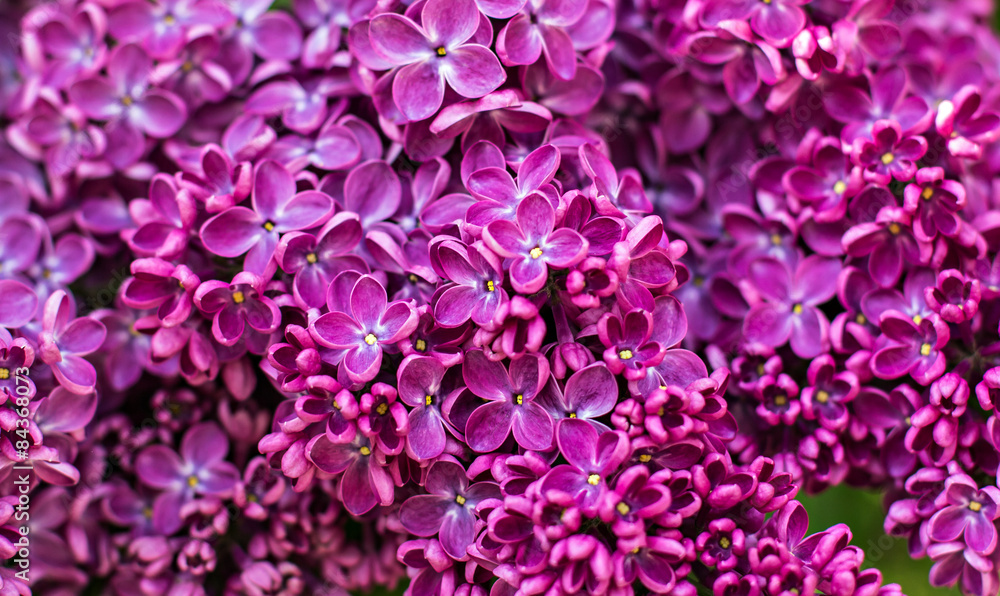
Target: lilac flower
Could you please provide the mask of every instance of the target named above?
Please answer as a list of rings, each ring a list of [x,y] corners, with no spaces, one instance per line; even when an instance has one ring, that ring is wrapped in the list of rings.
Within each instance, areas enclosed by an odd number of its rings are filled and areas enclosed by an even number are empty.
[[[608,490],[607,480],[629,456],[631,449],[626,435],[619,431],[607,431],[600,433],[590,424],[581,420],[565,420],[558,425],[557,442],[560,452],[569,463],[555,467],[542,480],[541,490],[556,490],[570,494],[585,512],[596,512],[602,497]]]
[[[848,411],[845,404],[849,403],[858,395],[859,387],[858,377],[849,371],[836,372],[836,367],[832,357],[824,353],[809,364],[808,377],[810,386],[802,391],[801,399],[803,408],[803,414],[806,419],[818,419],[821,425],[835,432],[843,430],[848,425]]]
[[[348,270],[367,271],[368,267],[361,258],[350,254],[360,241],[362,232],[359,218],[355,213],[341,212],[332,217],[323,227],[317,236],[301,232],[291,232],[283,236],[276,249],[275,257],[282,269],[287,273],[294,275],[293,288],[296,298],[309,308],[321,307],[325,302],[327,289],[332,281],[340,272]]]
[[[139,255],[171,259],[175,259],[187,248],[190,235],[197,215],[196,204],[190,194],[184,191],[179,191],[173,178],[159,173],[151,180],[148,201],[140,199],[133,200],[129,205],[130,215],[140,226],[131,233],[123,235],[131,248]]]
[[[606,313],[598,323],[598,334],[601,341],[605,346],[604,360],[611,372],[624,375],[630,382],[644,379],[647,374],[647,368],[653,367],[660,363],[664,357],[665,347],[655,341],[651,341],[653,330],[653,319],[652,314],[641,309],[635,309],[628,312],[623,319],[611,313]]]
[[[879,210],[875,221],[856,224],[844,234],[843,243],[845,250],[849,255],[857,257],[868,255],[868,269],[873,279],[882,287],[890,287],[895,285],[907,263],[923,263],[928,260],[931,250],[931,245],[916,239],[910,229],[911,218],[900,208],[887,206]]]
[[[185,265],[173,265],[161,259],[155,258],[135,259],[130,266],[133,277],[124,284],[121,293],[122,301],[128,306],[138,309],[156,309],[156,316],[165,327],[174,327],[186,321],[192,312],[194,295],[202,281]]]
[[[350,513],[360,516],[366,513],[380,503],[386,505],[391,503],[394,490],[392,480],[380,463],[376,459],[381,456],[374,450],[368,440],[359,435],[352,443],[333,443],[322,433],[311,440],[305,450],[307,458],[326,474],[341,476],[338,496]]]
[[[873,355],[871,363],[872,372],[879,378],[892,379],[909,374],[921,385],[927,385],[943,373],[946,365],[944,355],[941,351],[951,337],[947,324],[935,315],[922,320],[918,325],[913,319],[895,311],[888,311],[882,315],[880,326],[883,333],[891,342]]]
[[[225,210],[242,201],[250,195],[253,181],[252,176],[253,172],[249,163],[234,164],[224,150],[214,145],[208,145],[202,150],[200,160],[201,172],[195,173],[184,171],[178,179],[178,184],[189,192],[197,200],[205,204],[206,210],[212,214]]]
[[[509,299],[503,287],[503,272],[498,258],[480,243],[467,246],[455,240],[445,240],[431,246],[432,263],[441,277],[453,283],[440,293],[434,306],[434,316],[438,324],[449,327],[457,327],[470,319],[479,326],[489,327],[493,324],[498,308]]]
[[[550,378],[538,400],[557,423],[565,419],[579,419],[588,421],[600,431],[610,430],[596,419],[612,411],[617,400],[617,389],[613,374],[604,364],[596,363],[576,371],[566,381],[565,386],[562,390],[554,378]]]
[[[108,147],[105,156],[116,167],[122,169],[134,164],[145,151],[144,134],[157,138],[170,137],[180,129],[186,116],[186,107],[180,98],[170,92],[148,87],[153,65],[151,58],[138,46],[130,44],[116,47],[108,58],[108,78],[95,77],[79,81],[69,89],[69,98],[90,118],[107,121]]]
[[[875,123],[872,130],[872,140],[862,138],[855,141],[853,151],[854,163],[862,167],[865,180],[884,185],[889,183],[892,179],[903,181],[912,180],[917,169],[916,163],[927,151],[927,142],[923,137],[917,136],[903,137],[899,124],[890,120],[880,120]]]
[[[847,201],[861,190],[862,182],[857,168],[852,166],[842,151],[839,139],[823,138],[814,148],[810,167],[801,165],[788,170],[782,178],[783,186],[797,197],[812,204],[817,210],[816,217],[818,221],[832,221],[842,218],[846,212]]]
[[[513,17],[499,33],[497,39],[497,51],[505,65],[532,65],[544,54],[549,70],[557,77],[564,80],[572,80],[576,72],[576,55],[572,39],[566,29],[577,23],[584,15],[589,3],[583,0],[544,1],[530,0],[523,11]]]
[[[304,134],[309,134],[317,130],[327,118],[327,109],[328,97],[339,91],[340,83],[332,77],[323,77],[301,83],[297,80],[279,80],[263,86],[256,91],[247,100],[246,109],[248,113],[269,116],[281,115],[283,124],[292,130]]]
[[[551,415],[536,400],[549,378],[549,366],[545,358],[534,354],[527,354],[511,362],[509,371],[505,370],[502,364],[488,359],[483,351],[472,351],[467,354],[463,366],[463,376],[466,385],[472,393],[489,402],[477,407],[468,418],[465,429],[466,441],[473,450],[479,452],[489,452],[498,449],[510,435],[512,430],[516,442],[527,450],[543,451],[552,447],[553,433],[553,421]]]
[[[941,316],[942,319],[950,323],[962,323],[973,318],[978,311],[981,295],[980,282],[974,279],[969,281],[958,271],[953,269],[948,269],[939,273],[936,286],[924,288],[924,297],[928,307]]]
[[[205,422],[193,426],[185,433],[178,452],[164,445],[156,445],[146,448],[137,455],[135,462],[136,473],[144,484],[161,491],[154,501],[153,510],[153,523],[158,532],[172,534],[181,524],[180,512],[182,507],[196,495],[226,495],[232,491],[239,478],[239,474],[235,466],[225,460],[229,447],[228,441],[222,430],[214,423]]]
[[[136,1],[120,3],[109,13],[109,24],[111,35],[123,43],[140,42],[152,56],[159,59],[170,57],[180,50],[186,40],[186,33],[189,28],[201,25],[222,28],[232,23],[234,19],[225,2],[218,0],[163,0],[152,4]]]
[[[750,264],[749,275],[752,284],[767,301],[752,307],[744,322],[743,331],[748,340],[759,342],[768,347],[779,347],[789,340],[793,351],[802,358],[811,358],[820,354],[826,341],[829,324],[825,315],[816,307],[832,298],[836,291],[836,279],[840,269],[839,261],[812,256],[800,262],[793,277],[785,265],[774,259],[760,259]]]
[[[273,343],[268,349],[267,357],[268,361],[278,374],[277,379],[283,391],[294,393],[305,389],[310,378],[320,373],[324,366],[322,356],[307,329],[297,325],[291,324],[285,327],[285,336],[289,343]]]
[[[938,233],[954,238],[959,232],[961,221],[957,214],[966,204],[965,188],[957,181],[945,179],[944,169],[936,168],[922,168],[917,171],[915,183],[908,185],[904,191],[904,209],[913,219],[913,234],[919,241],[932,242]]]
[[[450,426],[443,413],[444,404],[449,397],[448,388],[444,383],[447,368],[436,359],[425,356],[414,355],[406,357],[398,369],[398,383],[399,399],[412,408],[408,414],[409,430],[407,437],[407,450],[416,460],[429,460],[443,454],[446,444],[446,428],[452,435],[459,435],[457,431]]]
[[[947,480],[941,499],[946,506],[937,512],[929,521],[928,530],[930,537],[941,542],[949,542],[963,536],[970,549],[982,555],[992,552],[997,543],[997,532],[993,522],[1000,514],[998,507],[1000,503],[1000,489],[990,486],[981,489],[967,476],[953,476]]]
[[[470,485],[464,469],[459,464],[446,460],[440,460],[431,465],[423,485],[430,494],[410,497],[400,508],[400,522],[410,533],[425,537],[438,535],[442,546],[447,554],[457,560],[464,560],[467,556],[466,549],[474,542],[475,509],[479,502],[485,499],[501,497],[498,485],[492,482],[480,482]]]
[[[408,413],[404,405],[396,401],[397,394],[395,389],[383,383],[375,383],[370,392],[364,394],[360,401],[360,414],[357,422],[360,431],[373,442],[380,452],[388,456],[397,455],[403,451],[406,443],[405,438],[409,431]]]
[[[264,294],[264,279],[250,272],[244,271],[237,274],[230,283],[213,280],[200,284],[193,298],[194,303],[200,311],[212,317],[212,333],[215,340],[226,346],[233,346],[244,334],[246,324],[258,332],[268,334],[276,330],[281,321],[281,315],[278,305]]]
[[[252,198],[253,209],[240,206],[231,207],[206,221],[201,228],[201,238],[207,249],[218,255],[233,258],[247,253],[245,264],[248,271],[259,274],[264,273],[269,265],[282,233],[311,228],[322,224],[330,217],[334,204],[329,196],[319,191],[309,191],[297,192],[294,180],[284,167],[273,161],[265,161],[257,167]]]
[[[938,109],[936,120],[937,131],[947,140],[949,153],[956,156],[978,159],[982,156],[982,145],[996,139],[1000,133],[1000,116],[992,112],[980,113],[981,94],[979,89],[971,85],[967,85],[958,91],[952,100],[942,102]]]
[[[517,207],[515,221],[500,220],[492,222],[483,231],[484,242],[496,253],[506,258],[515,259],[510,269],[511,282],[517,292],[532,294],[541,290],[547,281],[549,267],[557,269],[567,268],[581,261],[586,255],[588,243],[579,233],[565,228],[555,229],[555,212],[548,200],[536,193],[524,198]]]
[[[53,373],[61,386],[74,393],[82,395],[91,392],[96,384],[97,379],[94,367],[82,357],[97,350],[105,340],[106,332],[105,326],[95,318],[87,317],[73,318],[76,310],[74,302],[64,291],[60,290],[52,294],[46,301],[43,308],[41,332],[39,336],[39,356],[42,362],[50,365]]]
[[[461,0],[445,4],[442,0],[431,0],[422,6],[419,25],[408,17],[390,13],[381,14],[372,19],[369,25],[370,42],[373,49],[392,66],[400,67],[392,80],[392,96],[397,107],[409,121],[424,120],[438,111],[444,98],[445,83],[463,97],[476,98],[484,96],[501,85],[507,78],[496,56],[487,48],[474,42],[470,43],[480,24],[480,14],[472,0]]]
[[[751,25],[756,33],[778,47],[787,47],[806,24],[806,17],[799,5],[804,3],[791,0],[780,0],[773,2],[757,2],[750,0],[735,2],[727,2],[720,0],[713,0],[704,6],[700,15],[700,19],[703,25],[709,27],[717,26],[721,21],[750,19]]]
[[[53,18],[40,27],[37,32],[42,48],[51,58],[46,66],[46,81],[58,89],[63,89],[77,79],[93,75],[104,65],[107,55],[107,48],[103,42],[107,28],[107,20],[103,12],[95,5],[83,4],[70,16]]]
[[[189,40],[176,59],[160,63],[154,72],[154,79],[158,84],[175,93],[192,109],[199,107],[206,103],[222,101],[232,89],[232,83],[229,73],[216,61],[221,45],[217,35],[209,32]]]
[[[271,0],[246,0],[239,2],[230,3],[226,12],[231,12],[235,18],[236,24],[224,39],[219,62],[229,71],[234,85],[240,85],[246,80],[254,66],[254,55],[268,61],[290,61],[296,59],[302,52],[302,29],[292,16],[282,11],[270,11]]]
[[[923,98],[908,93],[907,72],[901,66],[893,65],[879,70],[869,81],[870,92],[851,86],[838,86],[827,95],[824,102],[827,111],[834,119],[846,124],[840,135],[844,142],[852,143],[862,138],[872,136],[874,126],[879,120],[896,121],[905,135],[920,133],[928,128],[934,115]],[[839,35],[842,31],[835,27],[833,35]]]
[[[348,376],[353,382],[366,382],[375,377],[381,366],[385,347],[395,344],[415,330],[418,322],[417,313],[411,304],[399,301],[388,303],[385,289],[374,277],[364,275],[355,282],[350,293],[348,312],[330,312],[318,318],[309,331],[319,344],[327,347],[346,350],[343,365]]]

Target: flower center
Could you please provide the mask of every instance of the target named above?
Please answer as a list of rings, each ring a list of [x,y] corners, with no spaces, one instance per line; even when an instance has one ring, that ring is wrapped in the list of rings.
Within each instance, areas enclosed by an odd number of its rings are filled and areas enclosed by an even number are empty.
[[[922,191],[921,196],[924,200],[930,200],[933,196],[934,192],[933,188],[929,187],[927,187]]]
[[[235,291],[232,295],[233,302],[237,304],[241,304],[245,301],[245,297],[243,291]]]
[[[5,380],[9,378],[10,377],[10,373],[9,369],[5,368],[0,368],[0,380]]]
[[[388,409],[388,405],[386,403],[382,403],[377,406],[376,411],[378,415],[385,415]]]
[[[175,22],[175,17],[172,15],[166,15],[163,20],[164,23],[168,25],[173,25]]]
[[[593,486],[597,486],[600,482],[600,476],[597,474],[593,474],[589,475],[587,480],[588,484],[592,485]]]
[[[881,156],[881,162],[885,165],[889,165],[894,161],[895,157],[891,152],[887,152]]]
[[[968,506],[970,510],[974,512],[978,512],[981,510],[982,506],[979,502],[973,501],[971,502],[970,502]]]
[[[519,394],[515,396],[515,403],[518,405],[523,405],[523,394]]]
[[[461,495],[457,495],[455,498],[455,502],[463,507],[466,502],[467,501],[465,497]]]
[[[927,356],[931,353],[932,347],[929,343],[925,343],[921,345],[920,349],[920,353],[921,355],[926,357]]]
[[[530,253],[529,253],[532,259],[536,259],[540,258],[543,254],[543,250],[538,247],[534,247],[536,248],[531,249]]]
[[[121,99],[121,103],[126,107],[131,106],[134,102],[133,98],[130,96],[126,95]]]
[[[425,395],[425,405],[430,406],[428,405],[432,405],[433,401],[433,396],[431,395]]]
[[[837,181],[833,188],[834,192],[839,195],[844,193],[846,189],[846,183],[842,181]]]
[[[488,292],[492,292],[495,291],[495,285],[493,281],[489,279],[486,283],[486,288]]]
[[[619,357],[623,360],[628,360],[632,358],[633,358],[633,353],[628,349],[624,349],[619,352]]]
[[[793,307],[793,313],[799,315],[797,314],[802,314],[803,310],[803,306],[802,305],[797,303]]]
[[[787,404],[787,396],[783,394],[778,394],[774,399],[774,401],[775,405],[779,406],[783,406]]]
[[[731,544],[731,540],[727,537],[724,536],[719,539],[719,544],[721,548],[726,549],[730,548]]]
[[[630,512],[630,508],[627,504],[623,502],[619,502],[617,506],[616,505],[616,509],[622,516],[626,515]]]
[[[865,316],[860,313],[856,316],[855,321],[859,324],[863,325],[865,324],[867,320]]]
[[[274,230],[275,226],[275,224],[269,220],[264,222],[263,227],[265,230],[269,232]]]
[[[414,343],[414,347],[416,351],[420,352],[424,352],[427,347],[426,341],[422,339],[417,339]]]
[[[912,317],[912,320],[918,325],[920,325],[923,319],[921,315],[917,314]]]
[[[184,62],[182,66],[182,70],[185,72],[189,72],[194,69],[194,65],[192,61],[189,60]]]
[[[374,345],[377,341],[377,339],[375,335],[371,333],[368,333],[364,338],[365,343],[369,345]]]
[[[412,273],[408,275],[408,281],[415,284],[419,282],[419,278],[414,274],[413,275]]]
[[[573,419],[577,418],[577,416],[575,412],[570,412],[568,415],[568,417]]]
[[[830,397],[829,393],[824,390],[819,390],[816,394],[816,400],[820,403],[827,403]]]
[[[371,453],[370,447],[366,446],[362,446],[359,451],[364,456],[369,456]]]
[[[639,457],[639,461],[643,463],[648,463],[652,458],[650,454],[641,454]]]
[[[187,484],[192,488],[198,485],[199,481],[196,475],[190,475],[187,479]]]
[[[307,262],[311,264],[315,264],[318,260],[317,254],[313,253],[307,253],[306,258]]]
[[[445,47],[441,46],[436,49],[436,53],[439,57],[443,57],[447,55],[447,51]]]
[[[777,246],[781,244],[782,240],[781,236],[780,235],[775,233],[770,236],[770,240],[773,245]]]
[[[893,222],[888,227],[889,230],[892,235],[897,235],[901,232],[901,228],[898,223]]]

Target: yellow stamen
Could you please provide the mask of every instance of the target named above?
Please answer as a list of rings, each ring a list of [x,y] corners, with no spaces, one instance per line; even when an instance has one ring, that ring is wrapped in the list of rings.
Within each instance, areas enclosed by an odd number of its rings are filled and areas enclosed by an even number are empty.
[[[422,339],[417,339],[414,343],[414,348],[419,352],[424,352],[427,347],[426,341]]]
[[[364,340],[366,344],[370,345],[374,345],[377,341],[377,339],[375,335],[371,333],[370,333],[365,336]]]
[[[127,106],[131,106],[134,102],[133,98],[130,96],[124,96],[121,101],[123,105]]]
[[[189,72],[194,69],[194,64],[189,60],[190,61],[185,61],[182,66],[182,70],[185,72]]]
[[[924,200],[930,200],[933,196],[934,192],[933,188],[929,187],[927,187],[922,191],[921,196]]]
[[[377,406],[376,411],[378,415],[385,415],[388,409],[388,405],[386,403],[382,403]]]
[[[194,487],[198,485],[199,481],[197,477],[198,476],[192,475],[188,477],[187,482],[190,487]]]
[[[701,287],[704,285],[705,279],[700,276],[693,278],[693,282],[696,287]]]
[[[623,360],[628,360],[632,358],[633,357],[633,353],[628,349],[624,349],[626,350],[621,350],[619,353],[619,357]]]
[[[0,380],[4,380],[9,379],[10,375],[10,373],[9,369],[5,368],[0,368]]]
[[[901,232],[901,228],[898,223],[893,222],[888,227],[889,230],[892,235],[897,235]]]
[[[597,474],[593,474],[589,475],[587,480],[588,484],[592,485],[593,486],[597,486],[600,482],[600,476]]]
[[[648,463],[652,458],[650,454],[641,454],[639,457],[639,461],[643,463]]]
[[[867,321],[866,317],[862,314],[860,313],[856,316],[855,321],[859,324],[864,325]]]
[[[311,264],[315,264],[318,260],[317,254],[313,253],[307,253],[306,258],[307,262]]]
[[[439,57],[442,57],[447,55],[447,51],[445,47],[441,46],[436,49],[436,52]]]
[[[419,279],[416,275],[412,273],[408,275],[408,280],[412,283],[418,283]]]
[[[370,447],[366,446],[362,446],[359,451],[364,456],[369,456],[371,453]]]
[[[719,539],[719,543],[720,547],[724,549],[728,549],[731,545],[731,540],[727,537],[724,536]]]
[[[165,24],[169,25],[173,25],[176,21],[174,16],[172,15],[166,15],[163,20]]]
[[[816,400],[820,403],[827,403],[830,397],[829,393],[823,390],[819,390],[816,394]]]
[[[921,324],[923,319],[921,315],[917,314],[912,317],[912,319],[917,325]]]
[[[891,152],[886,152],[881,158],[881,162],[885,165],[889,165],[894,161],[895,157]]]
[[[781,236],[777,234],[772,234],[770,238],[772,244],[776,246],[781,244],[782,240]]]
[[[665,412],[665,409],[662,407],[660,407],[657,412],[657,416],[661,417],[664,416]]]
[[[495,291],[495,286],[494,281],[490,280],[486,282],[486,287],[487,291],[491,292]]]
[[[543,250],[538,247],[534,247],[536,248],[531,249],[530,254],[531,258],[536,259],[540,258],[543,254]]]
[[[150,519],[152,518],[153,511],[151,507],[144,507],[143,510],[143,514],[145,518]]]
[[[794,314],[802,314],[803,310],[803,308],[801,304],[795,304],[792,309]]]
[[[920,354],[923,356],[927,356],[931,353],[932,347],[929,343],[925,343],[921,345],[920,350]]]
[[[577,418],[577,416],[575,412],[572,412],[568,414],[568,417],[573,419]]]
[[[232,295],[233,302],[237,304],[241,304],[245,301],[245,297],[243,291],[235,291]]]
[[[431,395],[426,395],[425,398],[425,405],[428,405],[426,406],[432,405],[433,401],[433,396]]]
[[[263,225],[264,229],[269,232],[274,230],[275,226],[275,224],[274,223],[270,221],[266,221]]]
[[[456,503],[460,505],[464,505],[466,503],[466,499],[465,497],[461,495],[457,495],[455,499]]]
[[[515,396],[515,403],[518,405],[523,405],[523,394],[519,394]]]
[[[970,502],[968,506],[971,511],[977,512],[981,510],[982,506],[979,502],[973,501],[971,502]]]
[[[763,364],[758,364],[757,368],[757,372],[758,376],[763,376],[765,373],[765,368]]]
[[[627,504],[623,502],[619,502],[616,508],[618,512],[622,515],[626,515],[630,512],[630,508]]]
[[[786,396],[782,394],[775,397],[774,402],[777,406],[783,406],[787,404],[787,396]]]
[[[846,183],[842,181],[837,181],[833,188],[834,192],[839,195],[844,193],[846,189]]]

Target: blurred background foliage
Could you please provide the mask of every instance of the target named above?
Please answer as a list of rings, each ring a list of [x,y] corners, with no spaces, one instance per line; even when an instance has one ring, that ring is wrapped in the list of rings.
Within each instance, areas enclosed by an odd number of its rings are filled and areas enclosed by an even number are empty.
[[[839,523],[845,523],[851,528],[854,538],[852,543],[864,549],[866,554],[865,567],[877,567],[883,574],[885,583],[899,583],[907,596],[931,596],[960,595],[958,588],[949,589],[933,588],[927,580],[931,564],[928,559],[914,560],[909,557],[905,540],[887,536],[883,529],[885,514],[881,501],[881,494],[840,486],[815,496],[800,495],[799,500],[803,502],[810,516],[810,532],[816,532]],[[378,589],[371,592],[357,594],[357,596],[398,596],[402,594],[404,585],[395,590]],[[290,10],[292,0],[275,0],[273,7],[279,9]],[[995,28],[1000,32],[1000,11],[994,18]]]

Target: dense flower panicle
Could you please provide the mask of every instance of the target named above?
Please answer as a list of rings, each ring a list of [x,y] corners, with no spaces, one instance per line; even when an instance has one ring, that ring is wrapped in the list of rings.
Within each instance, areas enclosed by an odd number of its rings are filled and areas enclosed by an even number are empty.
[[[896,596],[841,525],[812,533],[798,495],[845,482],[886,491],[886,532],[907,538],[911,556],[931,558],[930,583],[984,596],[1000,592],[997,468],[1000,463],[1000,272],[998,47],[984,3],[774,0],[664,2],[596,0],[428,0],[409,4],[363,0],[70,0],[5,3],[1,8],[0,126],[0,563],[0,595],[110,593],[124,596],[345,594],[384,586],[415,596],[526,596],[662,594]],[[17,574],[17,477],[30,465],[31,581]]]

